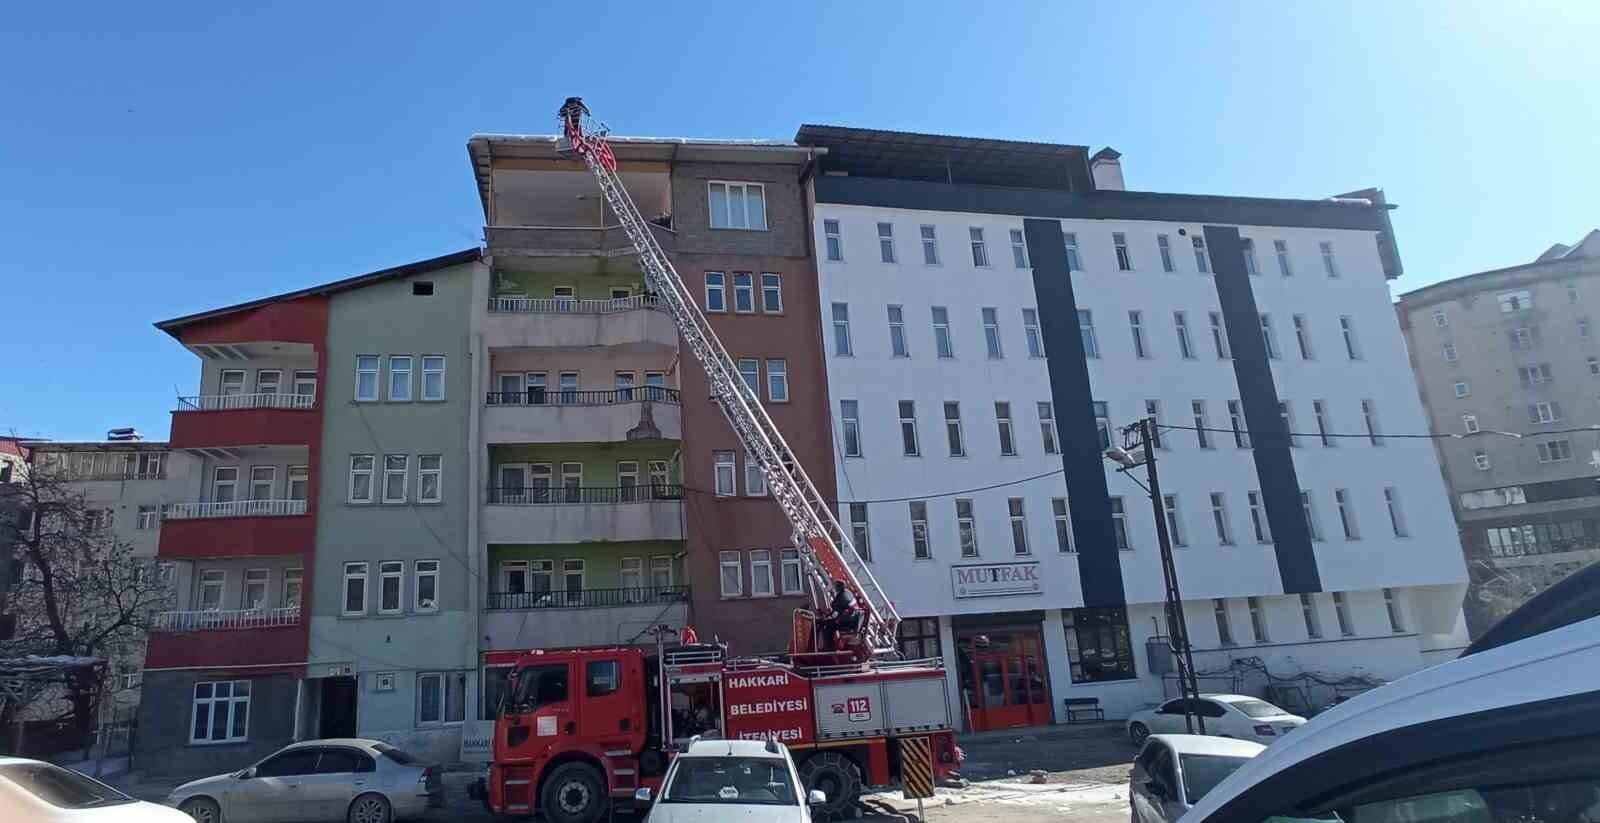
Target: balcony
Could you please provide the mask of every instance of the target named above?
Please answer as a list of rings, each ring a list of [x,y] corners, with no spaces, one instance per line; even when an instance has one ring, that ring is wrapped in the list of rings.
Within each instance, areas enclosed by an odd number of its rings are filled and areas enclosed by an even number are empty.
[[[307,511],[307,500],[238,500],[237,501],[170,504],[164,519],[171,520],[247,517],[280,517],[305,515]]]
[[[583,300],[560,298],[490,297],[485,328],[486,345],[490,348],[580,348],[634,345],[658,348],[677,348],[678,329],[655,296],[636,295],[631,297],[601,300]]]
[[[216,411],[267,408],[278,409],[313,409],[315,404],[315,396],[306,394],[250,393],[244,394],[182,396],[178,398],[180,406],[177,412],[198,411]]]
[[[682,440],[680,393],[675,389],[653,386],[613,391],[547,391],[541,387],[522,392],[495,392],[487,394],[484,421],[486,443],[594,443],[649,439]]]
[[[550,544],[607,541],[683,540],[681,487],[675,484],[651,484],[614,487],[513,487],[488,489],[483,524],[484,537],[488,543],[539,543]]]
[[[485,226],[485,235],[490,254],[496,257],[552,258],[571,257],[635,258],[637,253],[625,230],[620,225],[601,227],[553,226]],[[649,227],[663,251],[670,254],[676,250],[676,234],[672,229],[650,222]]]
[[[661,622],[677,625],[688,624],[689,590],[687,586],[650,587],[526,592],[490,592],[481,624],[492,649],[567,647],[624,643],[644,629]],[[529,611],[538,611],[537,616],[530,619]]]
[[[179,398],[179,407],[174,410],[170,437],[173,448],[228,448],[261,445],[307,445],[320,441],[320,424],[315,395],[268,393],[244,394],[187,396]]]
[[[212,610],[171,611],[158,614],[149,636],[145,665],[149,668],[208,666],[270,666],[302,664],[306,657],[307,641],[300,607],[222,611]],[[235,633],[248,630],[248,638]]]
[[[156,615],[152,624],[152,631],[173,632],[225,630],[249,630],[297,625],[301,619],[301,608],[296,606],[278,608],[229,610],[189,610],[161,612]]]
[[[159,555],[170,558],[192,558],[295,554],[310,552],[313,546],[315,527],[314,518],[308,517],[308,505],[306,500],[242,500],[221,502],[189,502],[170,504],[160,534]]]

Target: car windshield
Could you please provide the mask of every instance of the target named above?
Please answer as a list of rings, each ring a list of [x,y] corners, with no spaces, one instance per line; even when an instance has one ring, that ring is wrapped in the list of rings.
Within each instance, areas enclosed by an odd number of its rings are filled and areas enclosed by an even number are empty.
[[[1183,773],[1184,790],[1189,804],[1193,805],[1225,778],[1250,759],[1246,757],[1192,754],[1180,754],[1180,761]]]
[[[135,799],[97,780],[68,769],[45,763],[0,764],[0,776],[26,790],[47,804],[64,809],[87,809],[135,802]]]
[[[1239,701],[1230,701],[1230,705],[1252,718],[1260,718],[1286,715],[1284,710],[1272,704],[1259,700],[1243,700]]]
[[[378,742],[372,747],[388,759],[401,765],[412,765],[420,762],[415,756],[403,750],[384,743]]]
[[[798,798],[787,761],[779,758],[735,757],[681,757],[676,762],[674,776],[663,797],[665,803],[699,803],[777,805],[798,805]]]

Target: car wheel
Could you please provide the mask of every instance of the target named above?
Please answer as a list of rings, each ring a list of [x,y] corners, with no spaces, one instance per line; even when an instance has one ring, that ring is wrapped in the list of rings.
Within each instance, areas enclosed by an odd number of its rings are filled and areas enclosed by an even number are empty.
[[[603,817],[609,802],[602,777],[595,768],[585,763],[573,762],[558,767],[545,781],[540,801],[546,819],[552,823],[594,823]]]
[[[204,797],[187,799],[180,805],[179,810],[187,815],[198,823],[221,823],[221,815],[220,808],[214,800]]]
[[[845,756],[835,752],[825,752],[807,759],[798,770],[806,793],[813,789],[822,791],[826,797],[826,803],[811,808],[813,819],[826,821],[843,819],[852,816],[861,790],[861,777],[855,763]]]
[[[1150,735],[1150,730],[1144,723],[1134,722],[1129,727],[1129,736],[1132,743],[1136,746],[1141,746]]]
[[[387,798],[380,794],[368,793],[359,796],[353,801],[347,813],[347,823],[392,823],[392,808]]]

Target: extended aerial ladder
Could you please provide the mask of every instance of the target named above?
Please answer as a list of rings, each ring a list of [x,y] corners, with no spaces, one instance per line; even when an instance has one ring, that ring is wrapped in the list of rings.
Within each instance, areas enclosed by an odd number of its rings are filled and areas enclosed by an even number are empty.
[[[769,490],[790,523],[814,601],[819,607],[827,601],[834,580],[841,580],[850,589],[863,613],[859,634],[865,642],[865,653],[887,655],[895,652],[898,614],[836,519],[832,509],[815,488],[753,390],[746,383],[690,291],[660,247],[617,174],[617,162],[605,138],[605,130],[586,131],[588,110],[580,98],[568,98],[559,111],[564,136],[597,180],[606,201],[622,225],[635,248],[649,288],[672,315],[686,347],[705,370],[712,394],[730,425],[761,470]],[[797,618],[794,651],[800,651],[802,631]]]

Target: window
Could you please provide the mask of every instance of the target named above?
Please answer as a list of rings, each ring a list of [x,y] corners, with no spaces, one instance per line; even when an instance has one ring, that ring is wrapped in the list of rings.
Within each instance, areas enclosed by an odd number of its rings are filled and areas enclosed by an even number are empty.
[[[947,310],[944,306],[932,306],[931,311],[932,322],[937,356],[942,359],[949,359],[954,357]]]
[[[969,237],[973,262],[974,267],[989,267],[989,262],[982,228],[972,226],[969,230]]]
[[[1251,448],[1247,426],[1241,408],[1240,400],[1229,400],[1227,403],[1231,427],[1237,448]]]
[[[885,263],[896,263],[896,258],[892,224],[887,222],[878,222],[877,227],[877,233],[879,241],[881,261]]]
[[[746,451],[745,468],[745,490],[746,496],[755,497],[761,497],[769,494],[765,475],[759,463],[750,452]]]
[[[1203,274],[1210,274],[1210,267],[1204,238],[1200,236],[1194,236],[1192,239],[1193,251],[1198,273]]]
[[[1531,291],[1525,290],[1503,293],[1496,297],[1501,313],[1512,313],[1532,308],[1533,304]]]
[[[1541,401],[1528,406],[1529,423],[1534,424],[1546,424],[1558,422],[1563,419],[1562,409],[1558,401]]]
[[[742,358],[737,361],[737,367],[744,382],[752,395],[759,399],[760,395],[760,363],[758,359],[752,358]]]
[[[221,609],[223,595],[226,583],[226,570],[209,569],[200,572],[198,595],[199,608],[204,611],[213,611]]]
[[[1348,540],[1359,540],[1360,536],[1355,509],[1350,493],[1347,489],[1335,489],[1334,494],[1344,538]]]
[[[1233,543],[1229,521],[1227,513],[1224,494],[1219,492],[1211,492],[1210,500],[1213,517],[1213,523],[1219,545],[1229,545]]]
[[[1119,232],[1112,235],[1117,266],[1120,271],[1132,271],[1131,259],[1125,234]]]
[[[870,534],[867,503],[850,503],[848,510],[851,527],[851,538],[857,552],[865,560],[871,561]]]
[[[921,225],[919,229],[925,265],[938,265],[940,261],[938,251],[935,226],[931,225]]]
[[[1209,318],[1212,338],[1217,359],[1222,360],[1230,359],[1231,355],[1221,312],[1209,312]]]
[[[219,393],[225,397],[236,396],[244,393],[246,370],[225,369],[221,371]]]
[[[1069,655],[1071,681],[1075,683],[1102,682],[1133,679],[1137,676],[1125,609],[1121,607],[1064,609],[1062,614]]]
[[[249,680],[199,682],[195,683],[190,740],[191,744],[221,743],[247,740],[251,685]],[[310,773],[315,752],[311,752],[301,761],[298,757],[292,766],[285,764],[284,775]],[[299,752],[291,752],[282,757],[274,758],[262,764],[264,770],[287,758],[294,758]]]
[[[1079,309],[1078,314],[1078,320],[1085,356],[1089,358],[1098,358],[1100,355],[1091,310]]]
[[[1169,445],[1162,439],[1161,412],[1160,400],[1149,399],[1145,401],[1145,412],[1146,416],[1153,419],[1154,427],[1151,433],[1151,441],[1156,448],[1165,449]]]
[[[1286,242],[1282,240],[1274,240],[1274,249],[1281,276],[1286,277],[1292,277],[1293,275]]]
[[[939,632],[939,618],[913,618],[904,620],[898,626],[898,647],[903,660],[917,660],[938,659],[942,656]]]
[[[1578,287],[1574,284],[1568,284],[1565,288],[1569,303],[1577,303],[1579,300],[1579,292]]]
[[[412,396],[412,357],[389,355],[389,386],[387,399],[392,402],[410,401]]]
[[[1537,325],[1528,327],[1520,327],[1508,330],[1507,334],[1510,341],[1510,347],[1514,350],[1530,350],[1536,347],[1540,340],[1540,335]]]
[[[1335,257],[1332,242],[1324,241],[1319,243],[1320,250],[1324,268],[1328,277],[1333,278],[1339,277],[1339,273]]]
[[[1399,498],[1398,488],[1393,486],[1384,487],[1383,493],[1394,537],[1404,537],[1408,534]]]
[[[1180,356],[1185,359],[1195,359],[1190,335],[1186,312],[1176,311],[1173,316]]]
[[[725,598],[738,597],[743,595],[743,573],[741,553],[737,551],[720,551],[719,556],[719,565],[721,596]]]
[[[1014,551],[1015,555],[1021,556],[1030,554],[1025,516],[1025,504],[1023,498],[1008,498],[1008,510]]]
[[[1519,381],[1524,388],[1528,388],[1546,383],[1553,382],[1553,374],[1549,362],[1532,366],[1518,366]]]
[[[1570,440],[1564,439],[1553,440],[1536,444],[1539,463],[1558,462],[1572,460],[1572,450]]]
[[[931,559],[931,545],[929,541],[927,509],[925,501],[910,501],[908,506],[911,525],[911,534],[914,559]]]
[[[902,400],[897,403],[902,439],[904,456],[920,456],[920,450],[915,415],[914,401]]]
[[[956,499],[955,504],[960,552],[962,557],[977,557],[979,554],[972,500],[968,499]]]
[[[1052,511],[1059,553],[1070,553],[1074,551],[1071,536],[1071,526],[1067,498],[1052,498]]]
[[[830,261],[842,261],[842,242],[839,221],[834,219],[827,219],[823,220],[824,230],[826,259]]]
[[[1491,469],[1491,462],[1490,458],[1484,450],[1476,450],[1474,453],[1474,464],[1477,469],[1481,471],[1485,471]]]
[[[845,457],[858,457],[862,456],[858,404],[856,400],[840,400],[841,430]]]
[[[1279,359],[1280,355],[1277,347],[1270,314],[1261,313],[1259,318],[1266,356],[1270,359]]]
[[[715,229],[740,229],[763,230],[767,228],[764,197],[764,188],[761,184],[712,182],[709,186],[710,226]]]
[[[418,491],[418,503],[437,503],[442,501],[441,475],[442,471],[442,455],[419,455],[418,461],[419,486]]]
[[[270,569],[247,569],[244,574],[240,608],[247,610],[261,609],[266,607],[268,585],[270,578]]]
[[[146,452],[138,455],[134,470],[134,478],[162,478],[165,474],[165,462],[166,454],[162,452]]]
[[[1314,504],[1309,491],[1301,491],[1302,512],[1311,541],[1319,541],[1323,540],[1319,522],[1316,517]]]
[[[753,274],[748,272],[734,272],[733,276],[734,296],[734,312],[739,313],[751,313],[755,312],[754,299],[754,285]]]
[[[1480,431],[1479,423],[1475,414],[1463,414],[1462,418],[1464,430],[1466,434],[1474,434]]]
[[[1252,633],[1255,643],[1262,644],[1270,642],[1267,625],[1264,613],[1264,607],[1259,597],[1246,597],[1251,623]]]
[[[1585,339],[1591,337],[1591,320],[1587,317],[1577,318],[1576,324],[1579,337]]]
[[[1177,494],[1165,494],[1163,498],[1163,507],[1167,528],[1172,545],[1179,548],[1187,546],[1186,535],[1182,526],[1182,519],[1180,515]]]
[[[1270,524],[1267,518],[1260,491],[1247,491],[1247,499],[1255,538],[1257,543],[1265,544],[1271,542]]]
[[[1458,357],[1457,350],[1454,344],[1447,342],[1442,345],[1442,354],[1445,362],[1453,363],[1457,361]]]
[[[351,503],[372,503],[372,488],[375,459],[373,455],[351,455],[350,474],[347,500]]]
[[[845,357],[853,355],[849,322],[849,311],[847,303],[833,302],[831,308],[834,337],[835,356]]]
[[[394,561],[379,563],[380,600],[378,606],[378,614],[395,614],[401,611],[404,566],[403,562]]]
[[[160,520],[160,509],[156,506],[139,506],[137,511],[136,522],[136,529],[143,530],[149,530],[157,528]]]
[[[273,500],[276,472],[276,467],[270,466],[252,466],[250,472],[250,479],[249,500]]]
[[[1127,515],[1124,504],[1124,499],[1120,496],[1109,497],[1112,514],[1114,545],[1120,550],[1127,550],[1131,549],[1128,530]]]
[[[723,312],[727,311],[726,302],[726,285],[725,274],[721,272],[705,272],[705,298],[706,310],[712,312]]]
[[[283,577],[283,585],[280,605],[285,608],[300,608],[302,604],[303,590],[303,568],[285,569]]]
[[[1142,320],[1142,312],[1138,310],[1129,310],[1128,315],[1135,356],[1140,359],[1148,359],[1150,355],[1147,347]]]
[[[416,694],[418,725],[427,725],[462,722],[464,716],[465,696],[465,672],[426,672],[417,674]]]
[[[736,454],[732,451],[714,451],[714,490],[716,496],[723,497],[736,495]]]
[[[1254,241],[1250,238],[1241,238],[1240,242],[1244,265],[1246,273],[1251,276],[1259,276],[1260,274],[1256,259]]]
[[[1092,409],[1095,416],[1096,426],[1102,451],[1111,447],[1112,435],[1107,402],[1101,401],[1092,401]]]
[[[1015,446],[1012,425],[1010,406],[1009,402],[997,401],[994,405],[997,424],[1000,452],[1001,456],[1016,456],[1017,452]]]
[[[769,314],[782,314],[783,308],[781,281],[781,275],[774,273],[762,273],[761,278],[762,302],[762,312]]]
[[[356,357],[356,371],[355,400],[362,402],[372,402],[378,400],[379,360],[377,356],[364,355]]]
[[[635,460],[617,461],[616,472],[618,496],[621,501],[635,501],[640,499],[639,478],[639,463]]]
[[[1223,646],[1231,646],[1235,645],[1231,629],[1231,625],[1226,600],[1221,598],[1215,598],[1213,602],[1213,610],[1219,638],[1219,644]]]
[[[1466,381],[1456,381],[1453,385],[1454,394],[1458,398],[1464,398],[1470,396],[1470,384]]]
[[[1038,413],[1044,453],[1053,455],[1058,453],[1058,445],[1056,425],[1053,416],[1053,405],[1049,402],[1037,402],[1036,407]]]
[[[1030,308],[1023,308],[1022,312],[1025,340],[1029,357],[1034,358],[1043,357],[1042,340],[1040,333],[1037,310]]]
[[[959,402],[947,401],[943,403],[943,408],[949,455],[953,457],[962,457],[966,455],[960,414]]]
[[[238,467],[219,466],[214,468],[213,473],[212,501],[221,503],[232,502],[237,498]]]
[[[422,361],[422,390],[421,399],[425,401],[440,401],[445,399],[445,371],[446,359],[442,356],[423,356]]]
[[[1353,318],[1349,316],[1341,316],[1339,321],[1344,343],[1349,360],[1358,360],[1363,359],[1355,331]]]
[[[1289,401],[1279,401],[1280,417],[1288,437],[1288,442],[1291,447],[1300,447],[1300,439],[1295,430],[1294,420],[1291,407]]]
[[[1384,445],[1382,438],[1374,400],[1364,399],[1361,404],[1365,427],[1371,445],[1378,446]]]
[[[1600,375],[1600,358],[1594,357],[1587,357],[1587,364],[1591,375]]]
[[[994,360],[1002,358],[1001,340],[997,314],[997,309],[990,307],[981,308],[981,315],[988,359]]]
[[[279,394],[282,372],[276,369],[260,369],[257,373],[255,390],[256,394]]]
[[[771,554],[770,550],[750,550],[751,597],[769,597],[774,595]]]
[[[1307,639],[1317,639],[1322,637],[1320,622],[1314,595],[1302,592],[1299,597]]]
[[[1291,317],[1299,352],[1303,360],[1314,360],[1313,352],[1309,337],[1309,332],[1305,316],[1301,314],[1295,314]]]
[[[787,376],[786,359],[768,359],[766,363],[768,388],[768,399],[772,402],[789,402],[789,386]]]
[[[802,567],[798,549],[783,549],[780,553],[780,577],[781,593],[786,594],[798,594],[802,592]],[[666,558],[670,563],[670,558]]]
[[[368,577],[368,564],[364,562],[344,563],[343,583],[344,588],[342,613],[347,616],[365,615],[367,609],[366,605]]]
[[[405,503],[407,498],[407,485],[409,462],[409,455],[385,455],[384,464],[382,494],[382,503]]]
[[[1163,272],[1171,272],[1175,271],[1175,267],[1170,242],[1169,236],[1165,234],[1158,234],[1157,239],[1158,249]]]
[[[1432,319],[1435,326],[1439,328],[1445,328],[1449,326],[1449,319],[1444,309],[1435,309],[1432,313]]]
[[[1210,449],[1214,447],[1211,441],[1206,409],[1205,400],[1192,400],[1191,407],[1198,446],[1202,449]]]
[[[1077,237],[1075,233],[1065,232],[1063,236],[1064,242],[1066,263],[1068,272],[1079,271],[1083,270],[1080,257]]]
[[[1345,593],[1336,591],[1331,594],[1334,604],[1339,629],[1342,636],[1350,637],[1355,635]]]

